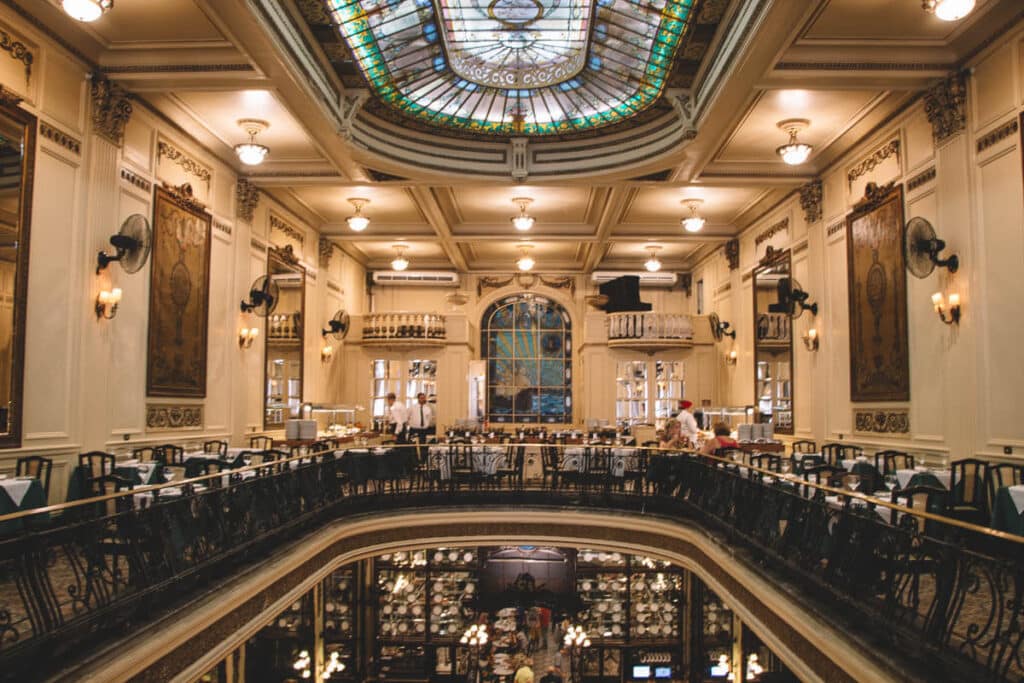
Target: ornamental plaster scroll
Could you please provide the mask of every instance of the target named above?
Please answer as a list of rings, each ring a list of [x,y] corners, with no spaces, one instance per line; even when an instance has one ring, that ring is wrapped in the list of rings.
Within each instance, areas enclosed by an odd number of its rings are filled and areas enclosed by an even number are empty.
[[[209,189],[212,177],[211,172],[204,166],[184,153],[184,152],[165,140],[158,141],[158,159],[165,158],[173,162],[182,168],[186,174],[190,175],[205,183]]]

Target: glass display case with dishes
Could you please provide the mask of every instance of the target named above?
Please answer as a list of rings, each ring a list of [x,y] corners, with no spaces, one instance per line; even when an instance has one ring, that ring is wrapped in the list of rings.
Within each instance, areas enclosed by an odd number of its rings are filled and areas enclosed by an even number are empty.
[[[432,549],[429,553],[430,566],[433,568],[476,568],[478,565],[478,554],[476,548],[465,548],[447,547]]]
[[[628,575],[620,572],[599,572],[590,573],[577,572],[577,594],[583,606],[578,615],[581,624],[593,642],[612,641],[624,641],[627,636],[627,615]]]
[[[584,649],[581,664],[583,677],[589,681],[620,681],[622,655],[623,650],[618,647],[608,647],[597,646]]]
[[[630,578],[630,631],[631,641],[679,639],[681,624],[681,615],[680,606],[683,602],[683,584],[682,577],[679,573],[657,572],[633,573]]]
[[[703,641],[704,651],[731,644],[733,639],[733,613],[715,593],[702,584],[702,589],[701,593]]]
[[[422,679],[427,659],[425,646],[421,644],[408,644],[393,643],[380,646],[378,676],[380,680]]]
[[[313,649],[315,641],[314,632],[314,596],[311,590],[295,601],[271,620],[247,642],[245,656],[247,668],[261,672],[270,680],[285,680],[295,675],[294,663],[299,653],[303,651],[309,652]]]
[[[376,558],[377,567],[410,568],[414,568],[425,567],[427,563],[428,550],[401,551],[382,554]]]
[[[474,607],[477,583],[474,573],[454,571],[431,572],[429,582],[430,603],[429,628],[432,640],[455,640],[461,636],[466,626],[470,625],[476,614]]]
[[[578,568],[583,569],[590,567],[625,567],[627,558],[625,554],[617,552],[612,552],[589,549],[580,549],[577,554],[576,562]]]
[[[323,607],[323,638],[325,650],[329,658],[331,652],[338,652],[338,659],[344,666],[342,671],[334,673],[329,680],[343,680],[356,676],[355,645],[358,585],[356,575],[356,565],[348,565],[334,571],[322,583]]]
[[[426,615],[427,597],[427,588],[426,577],[419,572],[397,569],[380,569],[376,572],[378,593],[378,633],[383,640],[423,640],[427,629]]]

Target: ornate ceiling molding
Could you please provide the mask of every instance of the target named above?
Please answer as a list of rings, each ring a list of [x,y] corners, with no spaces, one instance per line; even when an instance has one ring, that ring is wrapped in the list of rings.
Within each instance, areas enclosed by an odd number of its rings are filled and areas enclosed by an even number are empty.
[[[821,220],[823,213],[823,184],[821,180],[816,178],[800,188],[800,205],[804,212],[805,221],[809,224],[815,223]]]
[[[158,143],[158,158],[166,158],[180,166],[186,173],[203,181],[209,186],[211,182],[212,176],[211,172],[204,166],[194,159],[188,156],[182,151],[170,143],[161,139]]]
[[[966,107],[967,97],[966,75],[962,72],[958,72],[937,84],[924,93],[925,113],[932,126],[933,136],[936,144],[940,144],[949,138],[966,129],[967,117]]]
[[[251,224],[254,218],[256,208],[258,204],[260,195],[257,187],[247,179],[243,178],[239,178],[236,185],[236,213],[239,219]]]
[[[847,175],[848,183],[852,185],[861,176],[872,171],[884,161],[890,157],[899,155],[900,144],[899,139],[894,138],[849,170]]]
[[[34,55],[23,42],[15,39],[5,30],[0,29],[0,48],[10,54],[11,58],[24,64],[26,85],[30,83],[32,67],[34,60]]]
[[[783,231],[788,231],[790,221],[789,217],[786,217],[770,226],[755,237],[755,247],[759,245],[772,237],[776,234]]]
[[[133,106],[130,100],[130,94],[120,86],[114,83],[101,73],[95,72],[91,75],[92,121],[94,132],[110,141],[118,147],[122,146],[125,128],[133,112]]]
[[[481,276],[477,282],[477,296],[481,297],[485,290],[493,288],[498,289],[510,285],[514,282],[521,288],[528,290],[539,284],[555,289],[569,289],[571,294],[575,296],[576,286],[576,279],[572,276],[553,278],[549,278],[542,275],[527,273],[516,273],[506,278]]]
[[[269,218],[269,223],[271,232],[276,231],[280,232],[288,238],[295,241],[300,245],[304,245],[305,239],[305,234],[300,230],[276,214],[271,212]]]

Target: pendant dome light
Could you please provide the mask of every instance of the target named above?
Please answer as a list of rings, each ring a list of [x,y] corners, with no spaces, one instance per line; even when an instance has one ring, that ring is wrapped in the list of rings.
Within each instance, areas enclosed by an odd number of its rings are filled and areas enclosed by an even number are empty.
[[[922,5],[923,9],[933,14],[939,19],[945,21],[956,21],[965,17],[975,8],[976,0],[923,0]]]
[[[521,271],[526,272],[532,270],[535,264],[535,260],[530,255],[530,250],[532,249],[532,245],[524,244],[518,247],[521,254],[516,262],[517,268]]]
[[[511,221],[517,231],[527,231],[531,229],[535,223],[535,219],[526,213],[528,206],[534,201],[530,198],[526,197],[517,197],[512,200],[515,204],[519,206],[520,211],[519,215],[511,218]]]
[[[240,144],[234,147],[235,152],[241,162],[246,165],[253,166],[261,164],[269,152],[269,148],[255,142],[255,137],[269,127],[269,123],[263,120],[251,119],[243,119],[238,121],[238,125],[249,135],[249,142]]]
[[[686,231],[692,233],[700,232],[705,224],[705,219],[698,215],[698,209],[703,202],[701,198],[687,198],[680,201],[687,207],[690,212],[689,216],[682,219],[681,224]]]
[[[62,0],[62,7],[67,14],[77,21],[86,22],[94,22],[113,7],[113,0]]]
[[[657,258],[657,254],[661,247],[657,245],[650,245],[645,248],[649,251],[650,257],[645,263],[645,267],[648,272],[656,272],[660,270],[662,266],[661,261]]]
[[[395,257],[391,262],[392,269],[396,271],[405,271],[409,266],[409,261],[404,256],[404,252],[409,246],[405,244],[396,244],[392,246],[396,253]]]
[[[808,159],[813,147],[797,140],[797,134],[809,126],[811,121],[805,119],[787,119],[778,123],[777,127],[789,134],[789,142],[779,147],[775,150],[785,163],[789,165],[801,165]]]
[[[362,207],[370,203],[370,200],[365,198],[348,198],[348,202],[355,208],[355,214],[346,218],[346,222],[349,228],[355,232],[361,232],[366,229],[371,220],[361,214]]]

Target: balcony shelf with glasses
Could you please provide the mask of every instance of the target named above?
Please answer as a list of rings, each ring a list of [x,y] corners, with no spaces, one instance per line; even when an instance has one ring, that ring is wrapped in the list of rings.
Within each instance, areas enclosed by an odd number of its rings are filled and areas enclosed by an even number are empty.
[[[692,347],[694,342],[693,324],[689,315],[683,314],[644,312],[613,312],[607,315],[608,331],[608,347],[652,351]]]
[[[437,346],[445,345],[447,336],[445,316],[436,313],[414,312],[367,313],[363,318],[362,331],[362,345],[369,346],[410,347]]]

